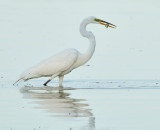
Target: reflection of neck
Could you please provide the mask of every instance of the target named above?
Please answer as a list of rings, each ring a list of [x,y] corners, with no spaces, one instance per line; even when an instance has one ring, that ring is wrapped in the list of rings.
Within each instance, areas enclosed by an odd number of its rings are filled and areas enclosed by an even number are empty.
[[[86,53],[82,54],[82,64],[85,64],[89,59],[90,61],[90,59],[92,56],[95,50],[96,43],[95,38],[92,32],[90,32],[86,30],[86,26],[91,22],[87,20],[85,20],[81,23],[80,28],[80,32],[82,36],[88,38],[90,43],[89,47]]]

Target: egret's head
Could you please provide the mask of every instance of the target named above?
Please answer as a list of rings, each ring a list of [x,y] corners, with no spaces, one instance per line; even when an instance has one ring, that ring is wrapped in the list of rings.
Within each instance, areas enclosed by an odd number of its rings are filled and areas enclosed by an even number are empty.
[[[100,19],[96,18],[94,18],[94,22],[98,23],[102,25],[105,25],[106,28],[111,27],[112,28],[116,28],[116,26],[110,23]]]
[[[91,17],[88,17],[88,21],[93,23],[102,24],[100,25],[105,25],[106,28],[111,27],[112,28],[116,28],[116,26],[110,23],[103,20],[97,18],[93,16],[89,16]]]

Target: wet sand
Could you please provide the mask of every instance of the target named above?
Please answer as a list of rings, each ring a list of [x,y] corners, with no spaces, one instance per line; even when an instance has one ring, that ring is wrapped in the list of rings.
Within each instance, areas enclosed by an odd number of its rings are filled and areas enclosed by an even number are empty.
[[[55,86],[54,87],[50,86],[49,87],[37,86],[42,81],[36,82],[31,81],[30,83],[23,83],[18,86],[12,86],[11,82],[1,82],[0,91],[0,123],[1,121],[0,129],[7,130],[47,130],[91,130],[129,130],[148,130],[152,129],[156,130],[160,129],[159,121],[160,117],[160,88],[159,81],[115,81],[117,82],[109,81],[83,81],[83,84],[87,84],[88,88],[85,86],[80,88],[78,85],[80,85],[81,81],[69,81],[65,83],[68,85],[59,88]],[[26,86],[29,84],[33,84],[34,85]],[[97,84],[97,86],[93,86],[93,84]],[[111,84],[113,88],[110,88]],[[121,87],[117,85],[121,85]]]

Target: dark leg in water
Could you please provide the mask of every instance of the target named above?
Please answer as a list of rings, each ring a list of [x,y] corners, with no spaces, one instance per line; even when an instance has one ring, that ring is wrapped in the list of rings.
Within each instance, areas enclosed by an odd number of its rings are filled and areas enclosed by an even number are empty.
[[[53,74],[48,81],[47,81],[42,85],[47,86],[48,83],[53,79],[61,73],[59,72],[54,74]]]
[[[51,80],[50,79],[48,80],[42,85],[46,86],[47,86],[47,85]]]

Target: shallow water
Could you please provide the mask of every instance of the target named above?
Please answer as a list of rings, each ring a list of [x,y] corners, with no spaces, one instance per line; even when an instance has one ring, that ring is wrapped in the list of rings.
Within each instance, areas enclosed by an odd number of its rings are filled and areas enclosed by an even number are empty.
[[[160,86],[158,81],[90,81],[80,81],[71,81],[63,82],[67,85],[63,87],[58,87],[52,82],[53,87],[51,86],[45,87],[39,84],[44,81],[31,81],[28,83],[20,83],[19,86],[12,86],[12,82],[1,82],[0,91],[0,123],[1,121],[0,129],[6,130],[10,129],[15,130],[22,130],[20,129],[29,130],[27,129],[36,130],[40,129],[43,130],[59,129],[64,130],[86,130],[90,129],[103,130],[129,130],[127,129],[133,130],[152,129],[156,130],[160,129],[159,123],[160,115],[159,111],[160,109]],[[83,83],[85,87],[79,87],[81,86],[79,85]]]
[[[159,9],[160,2],[156,0],[129,0],[118,0],[120,1],[112,0],[87,0],[83,1],[61,0],[15,0],[9,1],[1,0],[0,5],[0,57],[1,61],[0,66],[0,129],[5,130],[98,130],[160,130],[159,122],[160,118],[160,60],[156,57],[160,55],[160,41],[159,37],[160,31],[160,7]],[[67,48],[75,48],[83,53],[88,47],[88,40],[80,36],[79,31],[79,25],[82,19],[92,15],[117,25],[117,29],[106,29],[105,27],[96,25],[89,25],[87,29],[93,31],[97,40],[96,50],[91,60],[85,65],[75,70],[64,78],[64,88],[58,88],[58,83],[57,79],[48,84],[48,88],[41,85],[48,79],[36,79],[25,83],[21,83],[17,86],[12,85],[17,79],[20,73],[29,67],[34,65],[52,55]],[[105,80],[107,79],[115,79],[113,80]]]

